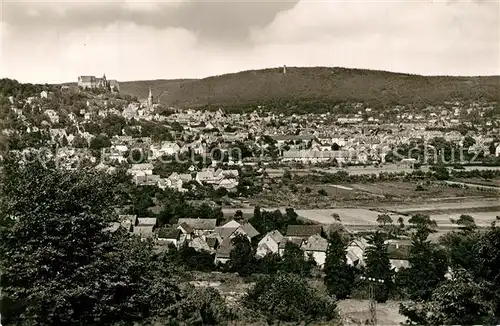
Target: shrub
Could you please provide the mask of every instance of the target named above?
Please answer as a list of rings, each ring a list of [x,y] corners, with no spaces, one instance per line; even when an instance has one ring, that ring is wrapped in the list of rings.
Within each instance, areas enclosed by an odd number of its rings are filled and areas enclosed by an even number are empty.
[[[322,196],[326,196],[328,195],[326,191],[324,189],[320,189],[319,191],[318,189],[318,194]]]
[[[319,320],[328,321],[334,320],[338,316],[335,303],[332,298],[319,294],[307,284],[307,280],[300,277],[294,274],[279,273],[271,276],[267,275],[260,277],[244,299],[244,305],[265,315],[271,324],[274,320],[289,322],[303,322],[308,323]]]

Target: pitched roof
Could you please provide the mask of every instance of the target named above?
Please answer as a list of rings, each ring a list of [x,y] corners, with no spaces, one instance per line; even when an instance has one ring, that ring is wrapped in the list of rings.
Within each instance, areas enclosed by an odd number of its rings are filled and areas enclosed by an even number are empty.
[[[93,76],[79,76],[79,80],[82,82],[92,82],[90,81],[95,80],[95,77]]]
[[[182,233],[180,229],[174,228],[161,228],[158,232],[158,238],[169,239],[174,239],[179,240],[181,233]]]
[[[232,249],[233,245],[231,239],[227,238],[223,240],[216,252],[216,257],[221,258],[228,258],[230,257],[230,253]]]
[[[250,223],[246,222],[239,227],[239,229],[245,232],[250,238],[254,238],[254,237],[259,235],[260,234]]]
[[[328,241],[322,237],[318,234],[317,234],[308,238],[302,245],[302,249],[306,251],[313,251],[326,252],[328,247]]]
[[[182,223],[180,223],[178,227],[182,227],[183,230],[188,234],[192,233],[194,230],[190,225],[184,222]]]
[[[217,227],[216,226],[215,231],[222,239],[226,239],[227,238],[236,231],[239,227]]]
[[[309,237],[316,234],[321,234],[322,230],[322,226],[320,225],[289,225],[287,229],[286,235],[288,236],[297,237]]]
[[[301,238],[285,238],[284,241],[280,242],[279,244],[279,248],[281,249],[285,248],[286,244],[286,243],[290,242],[294,244],[295,244],[300,247],[302,244],[304,240]]]
[[[138,218],[138,226],[155,226],[157,223],[157,218],[150,218],[144,217],[146,218]]]
[[[216,226],[216,219],[210,219],[190,218],[180,218],[178,221],[179,224],[185,223],[191,226],[193,229],[198,230],[214,230]]]
[[[139,235],[143,236],[152,237],[153,235],[153,226],[135,226],[133,229],[133,233]]]
[[[275,242],[279,244],[283,240],[283,236],[278,230],[275,230],[268,232],[269,233],[265,236],[270,236]]]
[[[198,251],[201,250],[211,251],[210,250],[210,248],[207,243],[203,238],[199,237],[195,238],[191,241],[190,241],[188,246],[193,248]]]
[[[236,228],[240,226],[241,224],[234,220],[232,220],[226,223],[222,226],[220,227],[223,228]]]

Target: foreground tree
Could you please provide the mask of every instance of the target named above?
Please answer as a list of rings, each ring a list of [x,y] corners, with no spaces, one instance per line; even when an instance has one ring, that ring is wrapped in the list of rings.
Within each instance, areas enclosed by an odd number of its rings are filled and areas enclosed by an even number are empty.
[[[346,237],[342,233],[341,231],[335,231],[330,234],[329,239],[329,243],[324,268],[325,276],[324,281],[330,295],[334,295],[338,299],[345,299],[351,294],[355,278],[355,272],[353,267],[348,265],[346,255],[348,244]]]
[[[428,237],[432,230],[428,225],[434,225],[435,221],[430,221],[427,217],[423,217],[416,224],[416,231],[412,236],[412,243],[409,252],[409,261],[410,267],[398,273],[398,283],[403,285],[408,296],[413,300],[428,300],[435,288],[445,279],[445,275],[447,271],[447,257],[445,252],[437,246],[429,241]]]
[[[280,270],[291,273],[295,273],[305,277],[310,275],[311,270],[313,266],[310,260],[306,259],[304,252],[299,246],[290,242],[286,242],[284,250],[282,260],[280,266]]]
[[[242,234],[239,234],[231,240],[233,247],[230,253],[230,258],[228,262],[228,266],[230,271],[234,272],[238,272],[240,275],[245,276],[252,274],[254,268],[255,256],[250,242],[246,236]]]
[[[384,281],[384,283],[375,285],[375,297],[378,302],[383,302],[387,301],[392,284],[392,277],[393,273],[391,269],[391,264],[389,258],[387,246],[384,242],[386,237],[381,232],[377,232],[367,239],[370,246],[366,248],[365,252],[366,272],[366,276],[372,278],[380,279]]]
[[[494,306],[487,298],[487,293],[492,292],[485,287],[485,284],[477,283],[469,273],[462,269],[459,269],[452,273],[451,279],[444,282],[434,291],[430,299],[424,302],[416,302],[405,304],[401,304],[400,311],[407,319],[406,324],[413,325],[493,325],[500,323],[500,317],[495,315]]]
[[[477,227],[473,218],[467,215],[461,215],[457,221],[452,220],[455,224],[459,225],[459,232],[454,231],[446,234],[440,238],[440,242],[446,249],[451,269],[462,268],[471,272],[479,266],[480,262],[479,263],[480,256],[476,253],[475,249],[481,238],[481,234],[477,231]]]
[[[82,168],[79,172],[58,170],[51,164],[29,163],[22,167],[9,158],[4,167],[0,201],[0,269],[2,273],[2,299],[1,312],[3,324],[41,325],[108,324],[123,322],[146,321],[151,317],[177,318],[177,304],[182,296],[175,283],[175,279],[167,265],[161,263],[149,244],[128,236],[127,231],[121,228],[112,233],[108,228],[117,217],[113,210],[114,205],[121,196],[118,177],[99,173],[92,169]]]
[[[285,274],[280,272],[272,276],[266,275],[258,279],[255,285],[248,293],[244,300],[244,305],[265,315],[271,324],[274,320],[289,322],[302,322],[309,323],[313,321],[333,321],[338,317],[335,302],[326,295],[322,295],[317,291],[308,285],[307,280],[295,274]]]

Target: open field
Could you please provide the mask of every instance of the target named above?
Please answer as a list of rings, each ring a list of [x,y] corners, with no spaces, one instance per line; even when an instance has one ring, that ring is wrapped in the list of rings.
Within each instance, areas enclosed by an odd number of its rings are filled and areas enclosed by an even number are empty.
[[[474,187],[454,187],[442,182],[432,182],[422,184],[422,190],[416,191],[417,183],[413,182],[393,181],[369,183],[315,184],[296,184],[296,191],[292,191],[288,186],[277,183],[248,200],[252,207],[258,205],[262,207],[292,207],[296,209],[323,209],[339,207],[368,207],[384,205],[389,206],[410,204],[417,205],[428,201],[444,199],[453,199],[457,202],[468,198],[475,200],[482,198],[493,198],[498,201],[500,191],[493,189],[485,189]],[[327,195],[323,196],[317,193],[321,190],[326,191]],[[415,212],[421,208],[414,208]]]
[[[461,182],[471,184],[483,185],[487,186],[498,187],[500,192],[500,179],[496,179],[486,180],[482,178],[461,178],[459,179],[454,179],[455,182]]]
[[[494,198],[487,198],[475,199],[471,200],[463,199],[451,202],[437,202],[417,204],[401,205],[398,204],[390,206],[381,206],[387,209],[403,213],[409,213],[429,211],[440,210],[452,210],[459,209],[464,210],[477,208],[490,207],[496,207],[500,205],[500,201],[498,197]]]
[[[377,167],[373,166],[356,166],[340,167],[320,168],[290,169],[290,172],[295,175],[306,175],[314,172],[329,173],[336,173],[342,171],[346,172],[351,175],[367,175],[385,173],[411,173],[416,170],[412,168],[404,165],[396,164],[385,164]],[[465,166],[464,171],[481,170],[479,171],[488,170],[496,171],[500,170],[500,167],[496,166]],[[267,168],[266,171],[270,177],[281,177],[286,169],[284,168]],[[421,171],[425,172],[429,171],[429,166],[424,165],[420,167]]]

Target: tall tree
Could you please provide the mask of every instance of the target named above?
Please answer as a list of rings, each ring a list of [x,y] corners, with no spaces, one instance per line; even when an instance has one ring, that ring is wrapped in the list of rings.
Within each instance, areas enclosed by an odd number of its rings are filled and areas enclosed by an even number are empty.
[[[233,248],[230,252],[229,269],[234,272],[237,272],[241,275],[245,276],[250,275],[253,271],[253,267],[255,259],[255,256],[250,242],[246,236],[242,234],[239,234],[231,240]]]
[[[452,220],[455,224],[459,225],[459,232],[454,231],[446,234],[440,238],[440,242],[446,249],[451,268],[462,268],[471,272],[479,266],[479,257],[475,251],[476,244],[481,240],[481,235],[477,231],[477,227],[473,218],[468,215],[461,215],[457,221]]]
[[[412,236],[412,243],[409,252],[409,261],[410,267],[400,272],[398,276],[399,280],[405,287],[407,293],[411,299],[418,300],[425,300],[429,298],[436,287],[444,280],[447,269],[447,260],[446,253],[434,244],[429,241],[428,237],[431,232],[426,223],[418,224],[416,232]]]
[[[383,283],[375,285],[375,297],[378,302],[383,302],[387,301],[392,284],[392,277],[393,273],[391,268],[391,264],[389,258],[387,245],[384,243],[386,236],[382,233],[377,231],[377,232],[368,238],[369,247],[367,247],[365,251],[366,273],[367,277],[383,280]]]
[[[346,258],[348,242],[345,236],[339,230],[332,232],[329,236],[329,241],[324,268],[325,276],[324,281],[330,295],[335,295],[337,299],[346,299],[351,293],[355,277],[354,269],[347,264],[347,256]]]
[[[285,246],[281,263],[280,268],[282,270],[291,273],[295,273],[305,277],[310,275],[312,264],[308,261],[306,259],[304,251],[297,245],[288,241]]]

